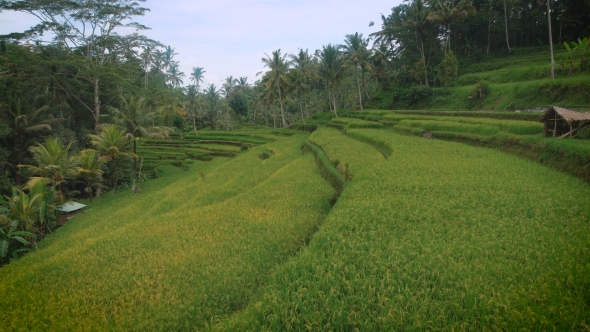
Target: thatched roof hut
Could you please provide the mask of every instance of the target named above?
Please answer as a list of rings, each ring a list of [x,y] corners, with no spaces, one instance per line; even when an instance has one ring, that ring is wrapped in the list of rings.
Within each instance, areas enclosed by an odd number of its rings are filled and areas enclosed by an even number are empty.
[[[558,107],[551,107],[544,115],[541,120],[545,125],[544,128],[544,137],[555,137],[559,138],[570,137],[575,137],[581,129],[590,127],[590,112],[584,113],[577,112]]]

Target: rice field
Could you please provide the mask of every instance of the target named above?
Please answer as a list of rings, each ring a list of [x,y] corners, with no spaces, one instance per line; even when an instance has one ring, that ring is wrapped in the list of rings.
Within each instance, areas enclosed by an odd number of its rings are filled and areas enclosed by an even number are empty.
[[[123,193],[97,201],[85,214],[76,218],[41,243],[38,251],[0,270],[0,325],[2,330],[72,331],[105,330],[188,330],[205,327],[211,320],[228,315],[246,306],[259,289],[268,282],[272,268],[298,252],[328,212],[334,191],[321,177],[311,155],[302,155],[300,148],[307,137],[299,135],[267,145],[275,154],[264,161],[257,156],[262,147],[231,160],[216,159],[211,162],[196,162],[191,170],[145,183],[144,194]]]
[[[510,330],[584,330],[590,322],[589,294],[590,276],[590,188],[580,180],[505,153],[455,143],[410,137],[383,130],[353,130],[355,134],[388,145],[394,154],[386,162],[374,164],[359,172],[346,189],[307,249],[298,256],[279,268],[260,300],[232,318],[219,323],[216,329],[261,331],[282,330]]]
[[[532,122],[466,117],[441,117],[368,111],[376,120],[360,120],[352,117],[331,119],[341,130],[321,126],[310,135],[300,131],[249,130],[199,133],[199,139],[147,141],[138,148],[163,176],[145,183],[140,196],[127,191],[99,199],[82,214],[41,242],[39,250],[0,270],[0,330],[21,331],[127,330],[132,331],[301,331],[441,330],[446,331],[579,331],[588,330],[590,318],[590,187],[581,179],[500,151],[451,142],[401,135],[390,129],[366,128],[367,123],[381,125],[387,121],[398,131],[418,134],[427,131],[474,137],[518,138],[536,145],[539,124]],[[589,156],[587,142],[580,140],[552,142],[551,149],[565,161],[582,155],[565,155],[574,150]]]
[[[365,144],[348,137],[339,131],[331,128],[323,128],[314,132],[309,138],[310,142],[322,149],[332,164],[347,178],[352,179],[358,173],[370,165],[385,161],[385,157],[377,150]]]

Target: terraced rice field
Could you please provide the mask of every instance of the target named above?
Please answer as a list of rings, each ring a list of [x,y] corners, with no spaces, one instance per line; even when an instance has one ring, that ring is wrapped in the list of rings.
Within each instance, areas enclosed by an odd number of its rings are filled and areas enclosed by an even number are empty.
[[[590,187],[581,179],[500,151],[451,142],[397,134],[396,129],[355,129],[349,125],[358,119],[339,119],[331,123],[341,125],[343,130],[322,127],[313,133],[256,131],[220,133],[208,142],[170,140],[142,147],[142,152],[188,162],[185,170],[159,165],[165,176],[146,183],[142,195],[125,192],[96,201],[87,211],[41,243],[41,249],[0,270],[0,325],[8,330],[175,330],[263,331],[336,330],[425,330],[464,331],[481,330],[582,331],[590,325]],[[511,135],[506,128],[535,128],[536,124],[514,124],[506,120],[473,119],[452,121],[442,120],[440,126],[487,126],[501,131],[494,135]],[[394,121],[421,132],[436,119],[384,118],[384,112],[365,122]],[[231,142],[248,138],[269,141],[261,146],[209,143],[222,137]],[[236,158],[214,157],[212,152],[232,153]],[[210,162],[199,161],[199,154],[209,155]],[[461,135],[480,135],[464,131]]]
[[[254,132],[246,130],[228,132],[222,131],[211,131],[203,130],[199,136],[189,135],[185,135],[183,139],[176,135],[172,136],[172,139],[166,140],[143,139],[139,141],[138,150],[139,158],[144,160],[143,167],[144,172],[151,176],[156,174],[155,169],[160,166],[174,166],[180,168],[185,169],[196,160],[202,160],[207,161],[219,156],[228,157],[232,157],[243,151],[255,146],[264,144],[293,135],[293,131],[285,130],[258,130]]]

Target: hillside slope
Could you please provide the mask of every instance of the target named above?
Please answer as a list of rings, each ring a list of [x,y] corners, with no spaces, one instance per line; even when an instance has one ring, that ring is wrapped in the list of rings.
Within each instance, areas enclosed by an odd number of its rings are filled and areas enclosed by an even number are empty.
[[[579,61],[575,62],[576,71],[570,77],[566,66],[562,67],[560,60],[565,53],[558,47],[555,56],[557,63],[557,79],[550,79],[549,51],[544,48],[517,49],[513,55],[496,56],[479,61],[464,57],[459,57],[459,77],[447,87],[428,87],[424,86],[404,87],[394,86],[385,91],[378,92],[366,108],[389,109],[475,110],[519,110],[542,106],[559,105],[565,107],[590,107],[590,71],[578,71]]]

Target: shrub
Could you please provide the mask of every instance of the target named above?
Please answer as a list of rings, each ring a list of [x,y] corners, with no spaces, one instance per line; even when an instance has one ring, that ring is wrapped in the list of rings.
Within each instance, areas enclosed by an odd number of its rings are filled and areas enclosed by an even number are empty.
[[[456,56],[452,53],[454,52],[450,52],[446,54],[446,55],[444,60],[440,63],[439,68],[439,80],[443,85],[447,86],[453,81],[457,78],[458,70],[458,62]]]

